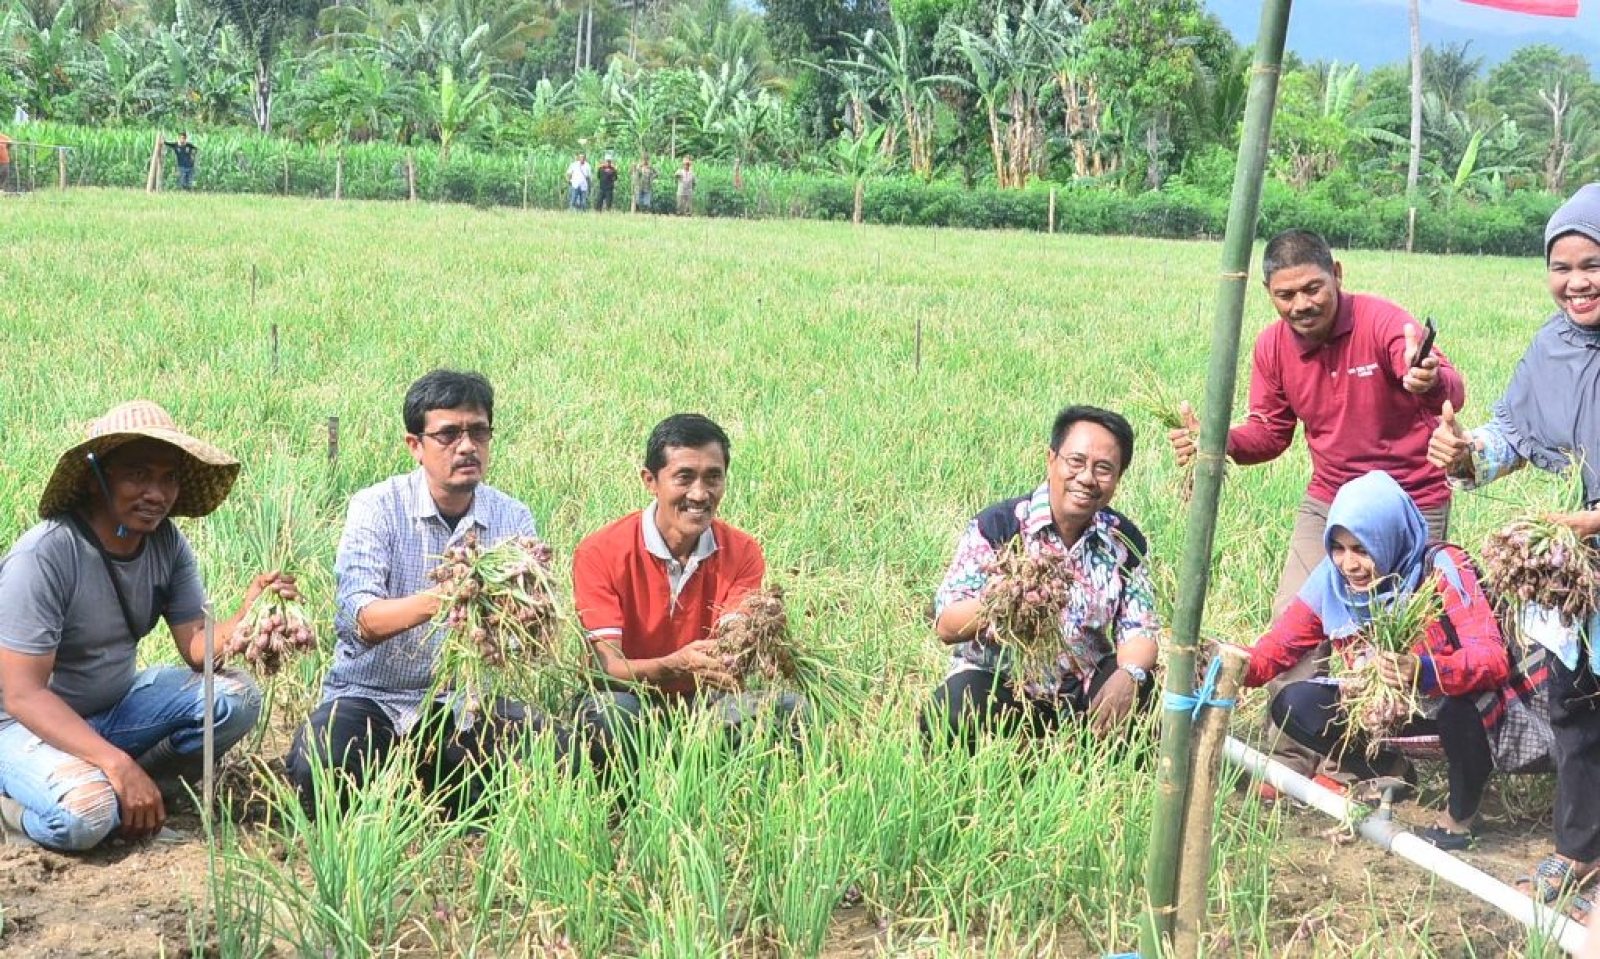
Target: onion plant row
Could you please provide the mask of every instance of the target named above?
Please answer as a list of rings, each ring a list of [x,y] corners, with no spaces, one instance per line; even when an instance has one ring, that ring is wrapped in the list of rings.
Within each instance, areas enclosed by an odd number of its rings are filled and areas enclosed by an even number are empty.
[[[350,494],[412,465],[402,440],[400,401],[408,382],[435,365],[482,370],[498,387],[490,482],[528,502],[553,553],[553,590],[570,598],[569,556],[581,536],[647,501],[637,475],[649,426],[675,410],[708,413],[734,437],[724,517],[761,540],[795,639],[827,651],[835,669],[800,745],[759,734],[734,747],[720,729],[696,722],[647,725],[636,775],[607,782],[534,735],[486,782],[481,805],[445,818],[405,770],[403,753],[335,808],[306,811],[268,770],[259,771],[258,819],[212,823],[209,898],[196,912],[195,949],[224,955],[329,954],[816,955],[858,947],[915,955],[1087,955],[1125,950],[1136,940],[1153,791],[1153,730],[1142,729],[1118,749],[1083,731],[1038,744],[986,741],[971,755],[923,745],[916,719],[947,662],[929,627],[928,605],[958,535],[978,509],[1042,481],[1049,421],[1063,404],[1085,401],[1129,411],[1139,444],[1115,503],[1147,532],[1163,612],[1169,612],[1187,505],[1156,414],[1130,402],[1130,384],[1201,406],[1216,247],[1197,244],[592,215],[75,190],[10,199],[0,262],[8,362],[0,365],[7,453],[0,466],[0,538],[8,543],[30,525],[44,475],[90,419],[119,400],[145,395],[246,464],[233,496],[213,517],[185,523],[219,608],[236,603],[252,571],[292,560],[321,644],[270,679],[271,710],[248,754],[272,761],[317,699],[332,640],[334,551]],[[1346,278],[1441,319],[1441,346],[1467,374],[1467,423],[1478,421],[1545,312],[1536,262],[1348,256]],[[1229,472],[1205,630],[1246,642],[1261,628],[1308,465],[1298,449],[1275,464]],[[1220,796],[1210,944],[1222,952],[1278,953],[1307,919],[1280,898],[1280,824],[1230,786]],[[1395,932],[1382,894],[1340,904],[1324,925],[1350,950],[1457,953],[1465,933],[1431,927]],[[1463,496],[1452,519],[1460,542],[1473,544],[1516,512],[1516,504]],[[541,709],[564,717],[581,685],[574,674],[531,690]],[[1261,296],[1250,301],[1247,337],[1271,318]],[[560,640],[576,658],[586,651],[569,622]]]

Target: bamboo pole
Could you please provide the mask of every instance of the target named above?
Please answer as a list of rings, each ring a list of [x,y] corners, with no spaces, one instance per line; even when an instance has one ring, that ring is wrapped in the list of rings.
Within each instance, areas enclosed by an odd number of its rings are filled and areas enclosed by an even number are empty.
[[[1226,233],[1213,322],[1209,367],[1193,499],[1188,513],[1178,595],[1165,675],[1167,693],[1187,697],[1193,690],[1195,657],[1206,597],[1225,462],[1226,438],[1231,419],[1245,294],[1282,59],[1292,0],[1264,0]],[[1173,927],[1173,911],[1182,838],[1182,816],[1189,783],[1189,760],[1192,726],[1188,713],[1164,709],[1155,801],[1146,872],[1148,911],[1141,933],[1141,953],[1152,958],[1166,954]]]
[[[66,159],[66,147],[57,147],[56,149],[58,164],[58,187],[62,190],[66,190],[68,186],[67,168]]]
[[[415,202],[417,198],[416,193],[416,180],[415,157],[414,151],[408,150],[406,156],[406,172],[408,192],[408,202]]]
[[[1180,959],[1197,959],[1201,956],[1200,937],[1205,921],[1208,902],[1216,787],[1223,749],[1233,709],[1231,705],[1203,705],[1199,719],[1183,833],[1184,841],[1180,863],[1173,953]],[[1214,695],[1214,699],[1230,701],[1237,695],[1249,658],[1239,647],[1224,645],[1217,654],[1222,660]]]
[[[215,786],[215,669],[216,643],[214,611],[208,601],[203,608],[203,651],[204,655],[203,672],[203,720],[202,739],[203,777],[202,782],[203,804],[202,819],[208,820],[214,808]]]
[[[1049,195],[1048,218],[1048,232],[1053,235],[1056,231],[1056,212],[1057,194],[1055,186],[1050,188]]]

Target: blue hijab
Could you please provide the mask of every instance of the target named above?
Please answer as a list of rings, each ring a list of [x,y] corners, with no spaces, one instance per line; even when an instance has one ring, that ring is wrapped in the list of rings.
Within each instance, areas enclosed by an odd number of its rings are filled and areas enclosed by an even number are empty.
[[[1319,616],[1329,639],[1352,635],[1370,620],[1373,609],[1407,597],[1424,578],[1427,555],[1428,531],[1426,521],[1412,499],[1387,472],[1372,471],[1342,486],[1329,509],[1323,548],[1330,554],[1313,570],[1298,596]],[[1354,536],[1367,550],[1381,579],[1378,587],[1365,593],[1350,590],[1344,577],[1331,559],[1334,532],[1342,528]],[[1442,551],[1437,551],[1433,564],[1444,573],[1460,593],[1465,593],[1453,561]]]

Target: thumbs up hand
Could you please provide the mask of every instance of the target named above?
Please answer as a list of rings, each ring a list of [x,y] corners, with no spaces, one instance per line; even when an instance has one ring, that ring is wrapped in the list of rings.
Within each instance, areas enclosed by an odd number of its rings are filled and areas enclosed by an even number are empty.
[[[1439,358],[1434,355],[1418,358],[1421,342],[1417,327],[1409,322],[1404,328],[1405,353],[1408,369],[1402,380],[1402,387],[1412,394],[1424,394],[1433,390],[1438,384]]]
[[[1184,423],[1183,427],[1170,430],[1168,436],[1179,466],[1187,466],[1197,452],[1197,442],[1200,431],[1200,423],[1191,406],[1186,400],[1179,404],[1179,411]]]
[[[1450,475],[1469,478],[1472,474],[1472,461],[1473,441],[1457,421],[1453,404],[1447,399],[1442,406],[1440,422],[1430,437],[1428,451],[1428,459],[1431,464],[1446,471]]]

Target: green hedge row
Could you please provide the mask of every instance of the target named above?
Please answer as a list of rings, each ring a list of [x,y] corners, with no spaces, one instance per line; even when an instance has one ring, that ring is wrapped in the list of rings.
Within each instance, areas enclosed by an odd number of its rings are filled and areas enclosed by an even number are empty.
[[[546,148],[520,154],[490,154],[459,150],[445,163],[432,148],[408,151],[391,144],[356,144],[345,149],[343,196],[354,199],[399,200],[407,198],[406,157],[413,158],[419,200],[558,209],[566,202],[565,169],[571,158]],[[1105,188],[1060,185],[1056,191],[1056,230],[1080,234],[1118,234],[1183,239],[1221,237],[1226,225],[1227,197],[1175,178],[1161,191],[1131,195]],[[863,213],[868,222],[897,225],[1043,231],[1049,226],[1050,186],[1038,184],[1024,191],[972,190],[953,182],[882,176],[866,184]],[[195,136],[201,151],[196,186],[199,190],[332,197],[337,154],[334,149],[223,130]],[[1264,237],[1291,226],[1317,230],[1340,248],[1403,248],[1408,225],[1405,199],[1370,195],[1347,177],[1301,192],[1269,180],[1264,193],[1258,235]],[[852,214],[853,185],[833,174],[758,168],[747,170],[737,190],[728,165],[698,163],[697,214],[723,217],[780,217],[847,220]],[[1520,192],[1493,204],[1433,204],[1418,210],[1416,248],[1427,252],[1534,255],[1540,250],[1543,226],[1560,198]],[[18,139],[69,146],[69,180],[78,185],[142,188],[154,139],[150,131],[93,129],[37,122],[12,134]],[[56,157],[47,150],[19,148],[16,173],[24,185],[51,186],[57,181]],[[663,157],[656,186],[656,212],[672,209],[672,164]],[[627,209],[629,158],[621,158],[618,206]],[[169,182],[176,176],[170,159],[166,166]]]

